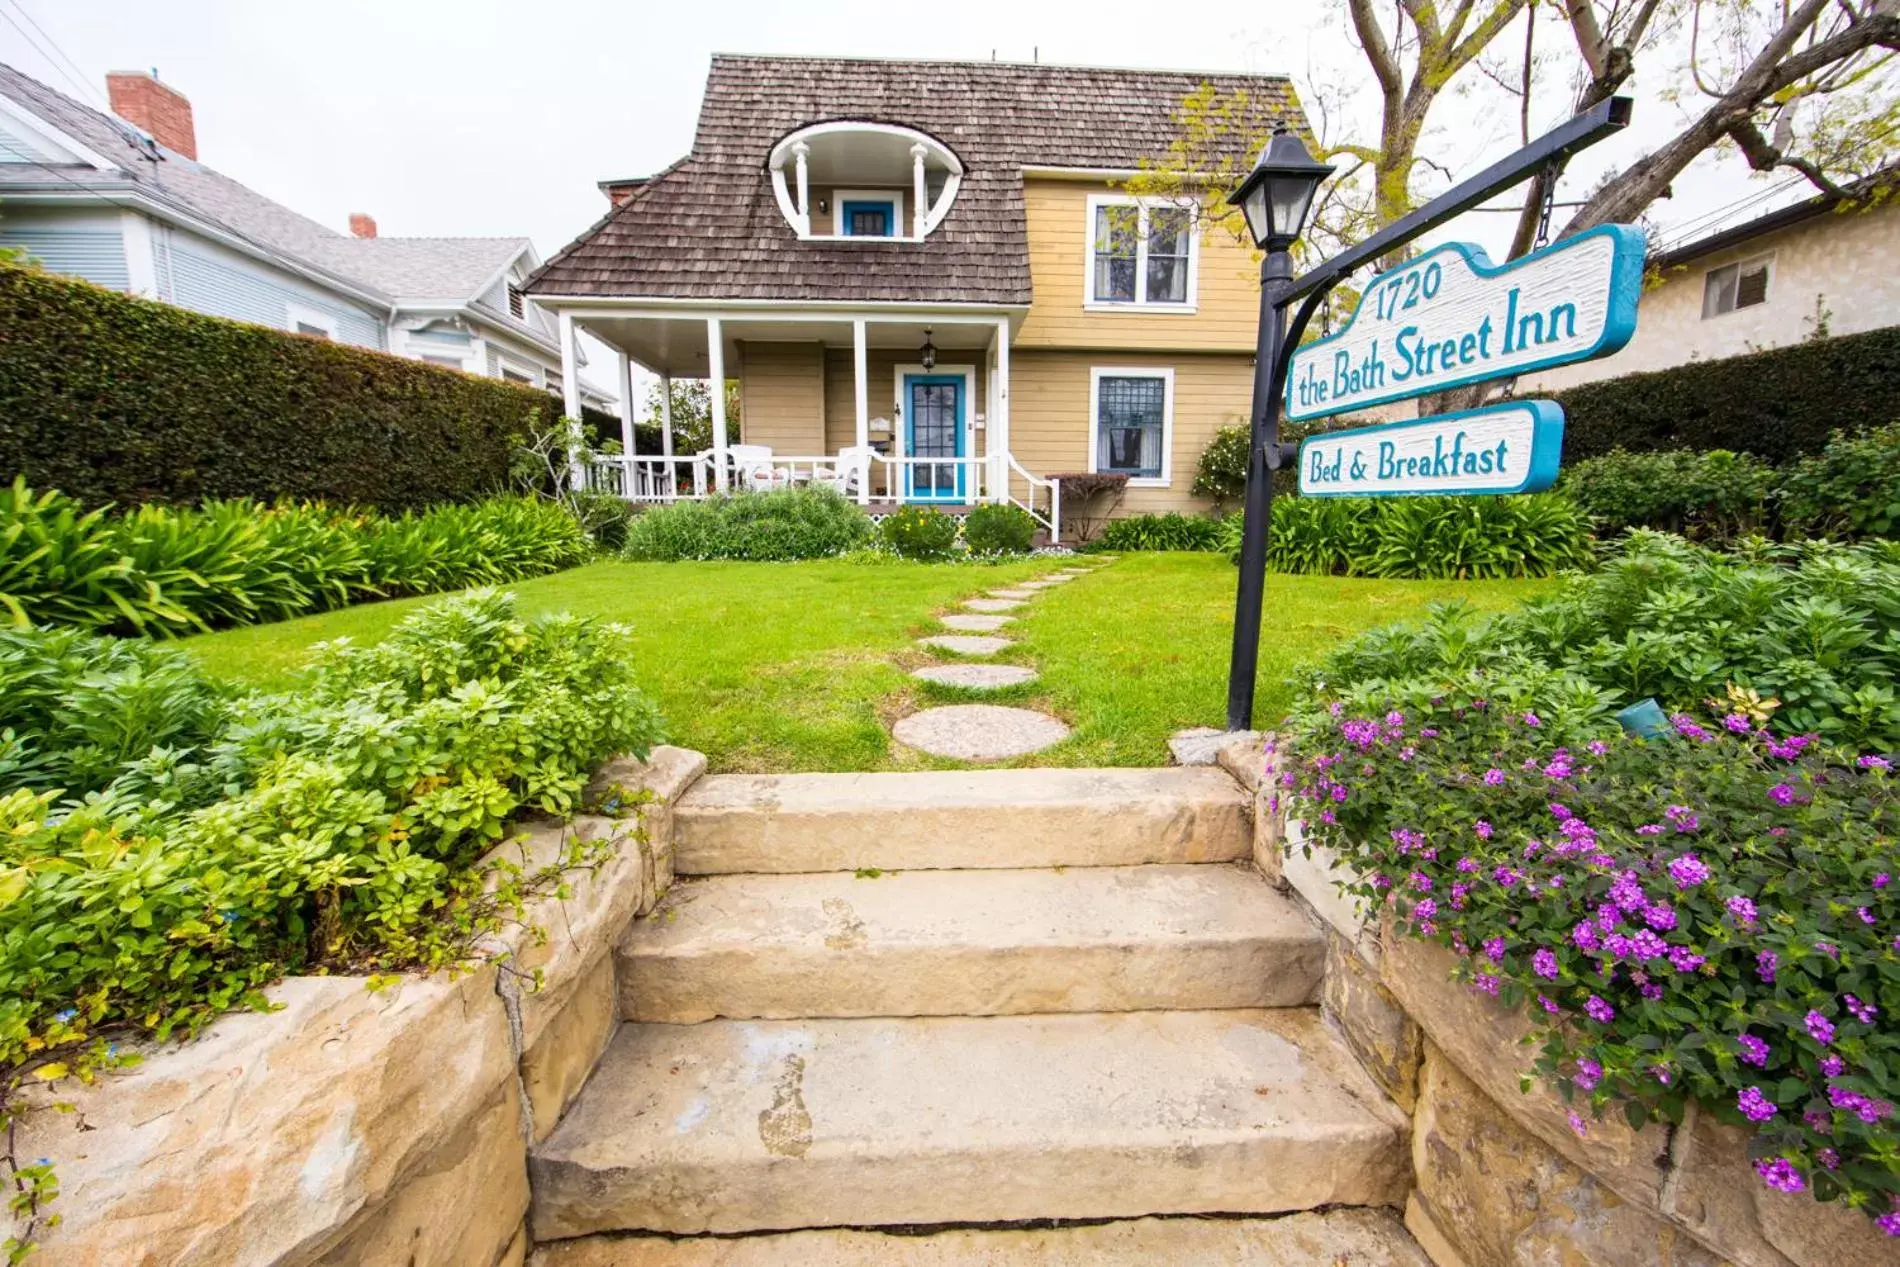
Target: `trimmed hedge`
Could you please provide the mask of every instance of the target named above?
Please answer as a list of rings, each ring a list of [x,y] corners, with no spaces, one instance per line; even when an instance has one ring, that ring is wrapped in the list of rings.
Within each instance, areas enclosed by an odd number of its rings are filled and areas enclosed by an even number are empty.
[[[1682,448],[1750,453],[1778,463],[1821,450],[1835,432],[1880,426],[1900,416],[1900,326],[1858,334],[1801,343],[1761,352],[1584,384],[1554,396],[1567,413],[1563,457],[1566,464],[1606,454],[1617,448],[1635,452]]]
[[[532,417],[558,418],[561,404],[547,393],[359,348],[203,315],[47,273],[0,264],[0,485],[22,475],[35,487],[59,489],[88,505],[188,504],[214,498],[317,500],[397,511],[481,497],[508,488],[510,453]]]

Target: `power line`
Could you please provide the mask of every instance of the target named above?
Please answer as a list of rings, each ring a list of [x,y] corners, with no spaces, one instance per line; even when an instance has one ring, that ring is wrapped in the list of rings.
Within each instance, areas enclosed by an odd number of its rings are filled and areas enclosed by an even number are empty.
[[[80,68],[64,51],[54,39],[37,21],[19,0],[6,0],[45,42],[44,46],[11,16],[0,10],[0,14],[41,56],[52,68],[83,94],[89,94],[109,110],[109,104],[97,88],[86,81]]]

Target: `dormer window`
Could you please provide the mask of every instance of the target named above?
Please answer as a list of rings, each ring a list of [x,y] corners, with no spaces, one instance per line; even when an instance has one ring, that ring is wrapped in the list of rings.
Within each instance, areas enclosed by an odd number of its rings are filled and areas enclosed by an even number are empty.
[[[960,159],[942,143],[919,131],[890,124],[839,121],[806,127],[781,139],[769,155],[769,178],[782,213],[801,239],[875,239],[917,241],[929,235],[949,212],[964,173]]]

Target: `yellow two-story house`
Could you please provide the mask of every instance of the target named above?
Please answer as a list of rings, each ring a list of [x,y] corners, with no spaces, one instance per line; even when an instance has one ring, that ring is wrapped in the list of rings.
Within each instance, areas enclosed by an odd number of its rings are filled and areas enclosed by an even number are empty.
[[[1247,250],[1185,206],[1129,198],[1122,183],[1170,147],[1182,101],[1205,83],[1257,113],[1255,136],[1280,123],[1306,130],[1286,78],[986,63],[721,56],[713,60],[691,153],[653,177],[603,183],[614,208],[532,277],[527,293],[558,317],[567,358],[582,328],[618,352],[623,410],[630,410],[630,365],[662,376],[739,381],[744,444],[729,429],[723,393],[712,392],[713,448],[689,455],[666,450],[610,458],[595,480],[639,501],[701,495],[712,489],[828,482],[876,510],[917,501],[954,509],[994,500],[1024,505],[1059,533],[1061,474],[1108,471],[1128,476],[1121,513],[1197,508],[1189,490],[1199,456],[1217,429],[1247,416],[1258,305],[1257,267]]]

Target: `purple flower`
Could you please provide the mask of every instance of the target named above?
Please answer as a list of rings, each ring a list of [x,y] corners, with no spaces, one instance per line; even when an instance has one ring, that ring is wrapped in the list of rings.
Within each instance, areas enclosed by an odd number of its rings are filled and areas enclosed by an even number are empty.
[[[1502,769],[1492,768],[1487,770],[1483,776],[1483,782],[1488,785],[1495,786],[1503,784],[1506,780],[1506,774]]]
[[[1816,1160],[1826,1169],[1830,1171],[1834,1170],[1838,1167],[1840,1158],[1838,1152],[1830,1147],[1824,1147],[1816,1151]]]
[[[1521,873],[1507,865],[1501,865],[1494,869],[1493,878],[1501,886],[1510,887],[1522,879]]]
[[[1404,726],[1406,720],[1404,714],[1395,710],[1390,712],[1386,715],[1385,722],[1387,726],[1396,728]]]
[[[1651,1066],[1649,1072],[1661,1085],[1668,1086],[1671,1082],[1671,1073],[1667,1065],[1659,1063]]]
[[[1651,983],[1640,986],[1640,993],[1645,999],[1652,1000],[1662,998],[1665,989],[1659,984]]]
[[[1877,1216],[1874,1221],[1877,1227],[1886,1235],[1890,1237],[1900,1237],[1900,1209]]]
[[[1883,1101],[1875,1100],[1834,1083],[1828,1087],[1829,1102],[1837,1109],[1854,1113],[1861,1121],[1872,1124],[1892,1115],[1893,1106]]]
[[[1709,731],[1695,723],[1692,719],[1685,715],[1677,714],[1671,718],[1673,726],[1680,735],[1706,743],[1713,739],[1713,735]]]
[[[1681,855],[1671,860],[1667,865],[1667,870],[1679,889],[1686,890],[1706,882],[1712,876],[1709,869],[1694,852]]]
[[[1835,1038],[1835,1029],[1833,1023],[1824,1015],[1817,1010],[1810,1009],[1804,1020],[1807,1031],[1814,1040],[1824,1046],[1830,1044]]]
[[[1583,1118],[1576,1111],[1570,1111],[1567,1116],[1570,1127],[1579,1138],[1587,1137],[1587,1127]],[[1892,1235],[1900,1235],[1900,1216],[1895,1216],[1897,1221],[1896,1230],[1888,1234]]]
[[[1665,808],[1665,819],[1674,826],[1678,833],[1693,833],[1699,829],[1699,819],[1689,806],[1672,805]]]
[[[1600,1082],[1602,1071],[1600,1064],[1588,1058],[1579,1058],[1573,1081],[1579,1089],[1587,1092],[1594,1089]]]
[[[1642,960],[1647,961],[1664,956],[1667,952],[1667,944],[1654,932],[1647,928],[1638,930],[1630,940],[1632,952]]]
[[[1790,784],[1784,782],[1774,785],[1768,792],[1770,799],[1781,805],[1786,806],[1792,804],[1796,798],[1795,788]]]
[[[1749,734],[1753,728],[1752,721],[1746,714],[1733,713],[1724,717],[1723,722],[1724,727],[1733,734]]]
[[[1740,895],[1735,895],[1726,899],[1725,905],[1730,914],[1744,927],[1751,926],[1757,921],[1757,909],[1750,898]]]
[[[1651,928],[1661,931],[1668,931],[1676,928],[1677,916],[1673,908],[1664,903],[1655,903],[1644,910],[1644,920]]]
[[[1571,940],[1578,949],[1587,952],[1595,951],[1602,946],[1601,937],[1596,925],[1588,919],[1578,923],[1573,930]]]
[[[1540,1005],[1548,1014],[1554,1015],[1559,1014],[1561,1010],[1558,1004],[1547,996],[1540,993],[1537,997]]]
[[[1740,1052],[1740,1060],[1758,1068],[1765,1067],[1768,1060],[1770,1050],[1768,1045],[1762,1038],[1749,1034],[1742,1034],[1736,1039]]]
[[[1669,957],[1673,968],[1679,973],[1687,973],[1699,970],[1706,961],[1704,957],[1692,952],[1686,947],[1677,945],[1670,948]]]
[[[1432,890],[1433,882],[1430,877],[1419,871],[1413,871],[1408,877],[1408,883],[1413,890],[1420,892],[1426,892]]]
[[[1488,821],[1479,820],[1473,824],[1473,831],[1480,839],[1489,840],[1493,834],[1493,827]]]
[[[1610,1022],[1616,1014],[1613,1006],[1595,994],[1591,994],[1587,998],[1584,1009],[1588,1016],[1599,1023],[1606,1024]]]
[[[1873,924],[1877,921],[1867,906],[1861,906],[1857,908],[1857,913],[1862,922],[1869,925]]]
[[[1541,727],[1542,723],[1540,718],[1533,712],[1526,712],[1522,718],[1524,724],[1532,728]]]
[[[1633,871],[1624,871],[1616,877],[1609,891],[1610,898],[1617,908],[1626,912],[1637,910],[1647,906],[1647,896]]]
[[[1419,733],[1421,739],[1430,739],[1438,737],[1439,731],[1433,727],[1422,728]]]
[[[1619,933],[1611,933],[1604,940],[1605,947],[1612,959],[1620,959],[1632,957],[1635,953],[1635,946],[1631,938]]]
[[[1817,736],[1811,735],[1793,736],[1785,741],[1777,741],[1771,738],[1766,745],[1770,754],[1780,759],[1789,760],[1797,758],[1801,753]]]
[[[1467,883],[1453,883],[1451,890],[1451,905],[1454,910],[1462,910],[1465,905],[1467,896],[1471,886]]]
[[[1888,873],[1882,872],[1875,875],[1872,881],[1872,887],[1877,890],[1886,887],[1891,881],[1891,877]]]
[[[1482,943],[1482,950],[1486,958],[1495,963],[1501,963],[1505,950],[1505,940],[1500,936],[1489,938]]]
[[[1738,1095],[1737,1106],[1741,1113],[1752,1121],[1759,1122],[1768,1120],[1778,1113],[1777,1107],[1765,1098],[1759,1087],[1750,1086]]]
[[[1816,941],[1814,945],[1814,949],[1832,959],[1839,960],[1839,948],[1834,944],[1827,941]]]
[[[1609,750],[1609,745],[1601,740],[1593,740],[1586,745],[1587,749],[1592,755],[1601,756],[1606,755]]]
[[[1566,755],[1559,753],[1544,767],[1542,772],[1547,778],[1556,779],[1568,778],[1573,772],[1569,759]]]
[[[1559,965],[1555,954],[1548,948],[1539,948],[1532,956],[1531,962],[1534,972],[1545,979],[1555,979],[1559,974]]]
[[[1636,833],[1640,835],[1649,836],[1659,835],[1663,833],[1665,829],[1661,824],[1649,824],[1640,826],[1636,828]]]
[[[1842,1076],[1846,1068],[1845,1061],[1837,1055],[1830,1055],[1823,1058],[1819,1063],[1823,1074],[1830,1078]]]
[[[1775,981],[1778,962],[1777,952],[1765,950],[1757,953],[1757,976],[1764,982],[1771,983]]]
[[[1847,994],[1843,996],[1846,1007],[1862,1024],[1871,1024],[1878,1011],[1877,1007],[1862,1001],[1852,994]]]
[[[1497,996],[1502,980],[1494,973],[1486,971],[1475,974],[1472,984],[1472,988],[1492,996]]]
[[[1549,812],[1552,817],[1560,822],[1567,822],[1575,817],[1573,813],[1567,806],[1560,803],[1551,803],[1548,807]]]
[[[1858,758],[1857,764],[1861,769],[1891,770],[1892,766],[1891,762],[1885,758],[1874,755],[1865,755]]]
[[[1785,1192],[1800,1192],[1806,1187],[1800,1173],[1791,1162],[1783,1157],[1759,1161],[1755,1167],[1768,1187]]]

